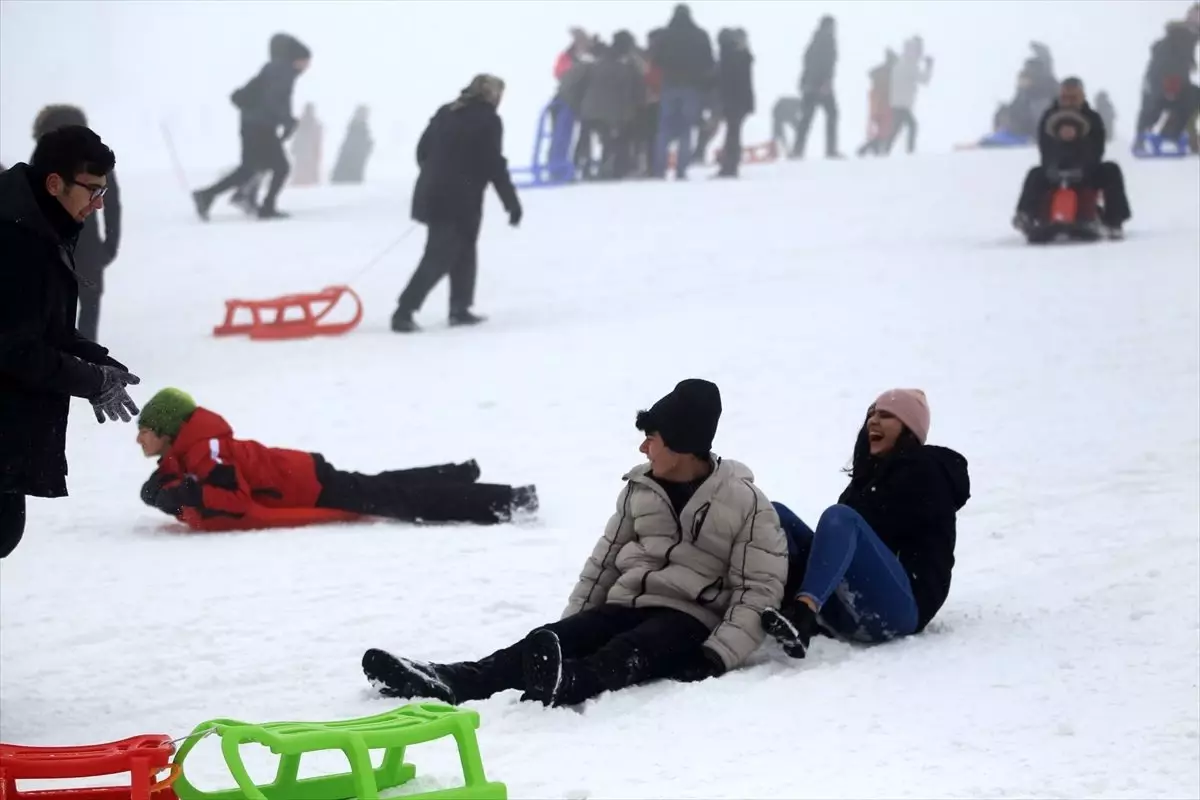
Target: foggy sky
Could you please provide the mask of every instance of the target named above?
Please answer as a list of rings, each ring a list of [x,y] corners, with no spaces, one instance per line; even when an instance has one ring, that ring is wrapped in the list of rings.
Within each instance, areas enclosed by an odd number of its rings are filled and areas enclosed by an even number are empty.
[[[370,104],[377,147],[371,175],[411,174],[416,137],[437,106],[453,98],[474,72],[489,71],[504,77],[510,85],[501,109],[510,164],[527,164],[537,113],[555,90],[551,69],[572,24],[609,37],[626,27],[644,44],[646,32],[669,19],[674,2],[607,0],[568,2],[502,0],[495,2],[348,0],[265,1],[217,0],[2,0],[0,7],[0,161],[7,164],[29,157],[32,118],[44,103],[67,102],[83,105],[92,125],[118,153],[118,171],[151,172],[170,169],[159,125],[168,124],[193,184],[238,161],[237,116],[228,96],[266,61],[268,37],[281,30],[295,35],[313,49],[313,66],[296,84],[295,113],[312,100],[326,128],[324,168],[329,169],[354,106]],[[865,138],[867,71],[881,60],[886,45],[898,49],[905,38],[919,33],[936,61],[933,82],[919,94],[915,109],[921,124],[921,151],[947,150],[987,131],[996,102],[1009,99],[1031,38],[1051,46],[1058,76],[1081,75],[1091,93],[1106,88],[1116,103],[1118,139],[1129,138],[1151,43],[1162,35],[1165,23],[1186,14],[1187,0],[975,0],[790,2],[786,0],[703,0],[691,3],[696,20],[714,37],[721,26],[746,27],[756,59],[755,80],[759,111],[746,125],[746,142],[766,140],[771,105],[781,94],[794,94],[804,49],[821,14],[837,17],[840,54],[835,85],[842,109],[841,150],[850,154]],[[810,155],[823,152],[824,124],[818,118],[809,145]]]

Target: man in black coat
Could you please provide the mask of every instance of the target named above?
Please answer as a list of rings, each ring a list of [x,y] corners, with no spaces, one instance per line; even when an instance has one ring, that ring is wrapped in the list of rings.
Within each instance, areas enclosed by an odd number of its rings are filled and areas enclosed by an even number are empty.
[[[695,23],[689,6],[680,3],[675,8],[670,22],[651,46],[650,58],[662,71],[662,81],[659,122],[654,151],[652,175],[659,178],[665,177],[670,143],[677,142],[675,173],[678,178],[685,178],[693,155],[693,136],[701,124],[706,96],[714,86],[716,65],[708,32]],[[703,161],[703,154],[697,151],[697,155]]]
[[[121,230],[121,208],[119,187],[114,172],[107,175],[107,186],[102,209],[104,231],[102,237],[99,217],[93,213],[85,219],[74,253],[79,291],[79,310],[77,327],[82,337],[95,341],[98,337],[98,324],[105,271],[115,259],[119,249]],[[87,126],[86,116],[80,108],[69,105],[51,105],[44,108],[36,117],[33,128],[33,137],[36,141],[49,132],[68,125]]]
[[[18,164],[0,175],[0,559],[12,552],[24,532],[25,496],[66,497],[65,435],[72,396],[90,399],[98,420],[129,420],[139,411],[124,387],[140,381],[101,346],[81,336],[75,326],[78,292],[73,252],[86,218],[102,206],[115,157],[94,132],[83,126],[66,126],[45,134],[38,142],[29,164]]]
[[[503,94],[504,82],[493,75],[477,75],[455,101],[441,107],[424,130],[417,147],[417,160],[420,170],[412,201],[412,219],[428,226],[426,249],[419,265],[402,294],[391,322],[392,331],[407,333],[419,330],[413,317],[442,276],[450,276],[450,325],[473,325],[485,320],[472,312],[477,268],[477,243],[482,219],[484,194],[489,183],[494,186],[515,228],[521,222],[522,208],[510,176],[502,145],[503,129],[497,109]]]
[[[1042,163],[1028,171],[1019,200],[1013,226],[1024,232],[1041,221],[1049,194],[1054,188],[1053,175],[1057,172],[1079,170],[1083,172],[1082,185],[1103,192],[1102,222],[1110,238],[1121,238],[1123,225],[1131,216],[1121,168],[1116,163],[1103,160],[1107,138],[1103,118],[1087,103],[1083,83],[1078,77],[1070,77],[1061,82],[1059,98],[1043,113],[1038,126],[1038,143]]]
[[[220,194],[232,190],[242,190],[243,198],[253,195],[257,185],[249,186],[260,172],[271,171],[272,177],[267,194],[257,209],[258,219],[274,219],[289,216],[277,210],[277,198],[291,170],[283,145],[296,129],[297,121],[292,112],[292,99],[295,81],[309,66],[312,52],[297,39],[287,34],[275,34],[270,43],[270,60],[252,80],[232,94],[231,99],[241,112],[242,162],[234,171],[210,187],[192,193],[197,211],[202,220],[207,221],[211,205]]]
[[[841,158],[837,143],[839,112],[833,86],[837,57],[836,32],[835,19],[827,14],[821,20],[804,55],[804,64],[799,86],[801,98],[800,118],[797,124],[796,138],[790,158],[803,158],[809,132],[817,107],[824,109],[826,123],[826,152],[828,158]]]

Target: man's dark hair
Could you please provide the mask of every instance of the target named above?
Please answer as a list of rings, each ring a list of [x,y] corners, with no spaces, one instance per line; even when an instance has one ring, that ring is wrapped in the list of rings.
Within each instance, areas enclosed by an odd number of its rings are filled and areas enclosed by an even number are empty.
[[[1064,78],[1060,85],[1060,88],[1070,88],[1083,90],[1084,86],[1082,79],[1075,76]]]
[[[98,176],[107,176],[115,167],[115,153],[107,147],[96,133],[86,126],[70,125],[48,132],[39,138],[30,162],[31,166],[47,174],[57,174],[68,180],[82,173]]]

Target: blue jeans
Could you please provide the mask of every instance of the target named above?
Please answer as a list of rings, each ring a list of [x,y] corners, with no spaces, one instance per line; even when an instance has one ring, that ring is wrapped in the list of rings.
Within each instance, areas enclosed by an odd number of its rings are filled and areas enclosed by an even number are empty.
[[[817,602],[821,622],[841,637],[862,642],[881,642],[914,633],[918,623],[918,611],[908,576],[900,562],[859,514],[847,505],[835,505],[824,511],[814,532],[784,504],[773,503],[788,541],[790,560],[787,601],[803,595]]]
[[[677,176],[685,176],[692,157],[693,135],[700,123],[703,107],[703,95],[698,89],[674,87],[664,87],[661,96],[659,125],[655,145],[653,164],[655,175],[665,175],[668,159],[668,150],[671,142],[678,140],[675,170]]]

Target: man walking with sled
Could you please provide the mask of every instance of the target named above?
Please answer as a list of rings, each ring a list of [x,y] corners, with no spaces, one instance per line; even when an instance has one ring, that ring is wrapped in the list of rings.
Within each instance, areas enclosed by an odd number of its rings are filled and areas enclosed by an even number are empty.
[[[81,336],[75,325],[79,295],[73,252],[86,218],[104,205],[108,177],[116,163],[114,153],[87,127],[67,125],[41,136],[29,164],[17,164],[0,175],[0,559],[12,553],[25,530],[25,496],[54,498],[67,496],[65,442],[71,396],[90,399],[99,423],[105,419],[130,421],[138,410],[124,387],[140,382],[103,347]]]
[[[649,462],[631,469],[603,534],[585,564],[560,620],[535,630],[524,639],[479,661],[442,664],[415,662],[372,648],[362,658],[367,678],[386,696],[435,698],[453,704],[485,698],[508,689],[523,689],[523,697],[550,706],[576,705],[602,693],[660,679],[698,680],[718,676],[741,665],[765,638],[760,614],[781,602],[788,566],[787,547],[777,514],[746,466],[710,453],[721,410],[719,389],[707,380],[685,380],[635,420],[645,437],[640,449]]]
[[[209,531],[298,526],[315,522],[344,520],[353,515],[380,516],[406,521],[490,524],[510,521],[516,512],[537,510],[536,488],[477,483],[479,468],[475,461],[366,475],[338,470],[317,453],[267,447],[255,441],[235,439],[230,425],[219,415],[197,405],[190,395],[168,387],[148,401],[138,420],[138,442],[146,456],[159,458],[159,466],[140,491],[143,502],[177,518],[195,530]]]
[[[413,318],[437,283],[448,274],[450,283],[450,306],[449,321],[450,325],[475,325],[486,319],[472,312],[477,272],[477,245],[482,218],[483,197],[489,183],[495,187],[514,227],[519,225],[523,212],[502,151],[503,126],[497,111],[506,84],[494,75],[478,74],[455,101],[438,109],[419,140],[416,156],[420,169],[412,201],[412,218],[428,227],[427,242],[421,262],[401,295],[391,321],[392,331],[408,334],[420,330]]]

